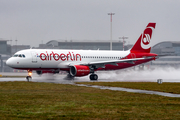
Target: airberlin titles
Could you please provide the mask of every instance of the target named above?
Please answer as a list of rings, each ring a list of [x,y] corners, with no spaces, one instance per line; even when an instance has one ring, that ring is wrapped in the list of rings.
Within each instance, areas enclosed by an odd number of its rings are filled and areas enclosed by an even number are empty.
[[[72,52],[68,52],[67,54],[63,53],[57,54],[59,53],[54,53],[53,51],[50,53],[48,53],[47,51],[44,53],[39,53],[41,54],[37,57],[41,57],[39,58],[43,61],[50,61],[54,59],[56,61],[60,61],[58,60],[65,61],[69,61],[67,60],[74,61],[79,61],[77,60],[81,61],[81,55],[79,54],[75,54]]]

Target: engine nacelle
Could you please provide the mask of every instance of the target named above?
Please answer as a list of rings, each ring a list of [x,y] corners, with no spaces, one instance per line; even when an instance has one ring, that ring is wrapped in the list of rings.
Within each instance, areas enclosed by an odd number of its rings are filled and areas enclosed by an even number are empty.
[[[80,77],[88,75],[90,72],[90,70],[88,66],[76,65],[72,66],[70,68],[70,74],[71,76],[75,76]]]

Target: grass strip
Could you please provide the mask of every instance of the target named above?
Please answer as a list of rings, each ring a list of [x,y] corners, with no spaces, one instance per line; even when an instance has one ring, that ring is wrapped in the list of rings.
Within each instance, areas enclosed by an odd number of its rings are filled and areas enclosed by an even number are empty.
[[[180,119],[180,98],[174,98],[164,97],[156,95],[152,95],[132,93],[116,91],[106,90],[102,90],[94,88],[82,87],[70,85],[47,83],[23,82],[0,82],[0,118],[3,119],[65,119],[94,119],[98,120],[103,119]]]

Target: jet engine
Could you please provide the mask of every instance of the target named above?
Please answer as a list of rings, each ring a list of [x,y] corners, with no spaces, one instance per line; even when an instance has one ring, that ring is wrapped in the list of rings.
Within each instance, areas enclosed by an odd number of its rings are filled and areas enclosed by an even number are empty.
[[[90,72],[90,70],[88,66],[76,65],[72,66],[70,68],[70,75],[73,76],[80,77],[88,75]]]

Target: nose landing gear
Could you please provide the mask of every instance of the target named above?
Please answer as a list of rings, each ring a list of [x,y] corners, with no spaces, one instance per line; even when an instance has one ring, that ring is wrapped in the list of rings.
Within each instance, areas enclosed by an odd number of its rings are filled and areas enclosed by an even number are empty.
[[[28,82],[32,80],[31,74],[32,76],[32,71],[28,70],[28,76],[26,76],[26,79]]]

